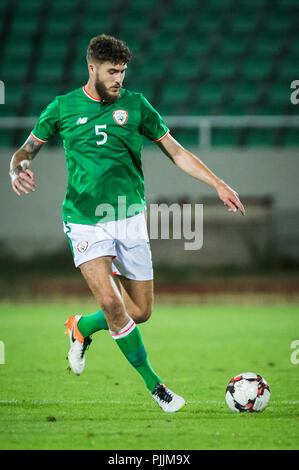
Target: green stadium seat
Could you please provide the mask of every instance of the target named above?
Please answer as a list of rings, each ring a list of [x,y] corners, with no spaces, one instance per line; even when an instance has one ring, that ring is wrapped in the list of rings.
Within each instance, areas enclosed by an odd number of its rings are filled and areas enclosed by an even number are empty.
[[[139,71],[140,76],[144,78],[151,78],[153,79],[158,78],[162,78],[164,73],[166,69],[166,65],[164,61],[162,61],[157,58],[140,64]]]
[[[2,67],[1,74],[1,79],[6,83],[20,83],[25,80],[27,74],[29,62],[27,57],[24,57],[16,59],[13,57],[6,57]]]
[[[12,36],[24,36],[26,37],[34,34],[37,30],[39,26],[38,16],[36,14],[33,16],[26,14],[24,18],[22,15],[14,15],[11,26],[10,33]]]
[[[222,81],[223,80],[230,80],[234,78],[236,73],[236,68],[235,63],[226,61],[227,60],[219,60],[215,59],[211,64],[209,69],[209,73],[210,77],[214,80]]]
[[[134,91],[138,92],[143,94],[147,100],[151,103],[153,102],[155,88],[154,84],[152,80],[148,81],[141,81],[141,83],[133,87]],[[126,88],[128,86],[125,84],[124,88]]]
[[[176,11],[171,11],[171,15],[168,12],[166,20],[163,24],[163,31],[165,31],[165,33],[170,34],[178,35],[186,30],[188,24],[186,20],[186,15],[178,15],[177,16]]]
[[[253,80],[267,80],[271,74],[272,64],[271,60],[259,59],[250,59],[244,61],[242,68],[242,79]]]
[[[245,15],[241,13],[242,14],[236,14],[231,17],[231,21],[230,28],[233,34],[234,33],[239,33],[246,34],[246,35],[250,34],[257,29],[258,23],[258,17],[255,13],[247,14]]]
[[[177,129],[175,133],[176,134],[172,133],[172,134],[177,141],[182,145],[198,147],[200,143],[198,129],[192,129]]]
[[[251,52],[249,51],[250,56],[255,55],[259,59],[269,59],[269,57],[277,55],[281,53],[284,43],[280,36],[275,35],[271,35],[265,36],[264,34],[262,38],[258,38],[255,42],[255,46]]]
[[[270,147],[274,145],[275,143],[276,134],[276,130],[274,129],[262,128],[257,128],[255,129],[250,129],[249,132],[248,138],[246,144],[249,147]]]
[[[199,61],[192,59],[194,60],[184,60],[180,59],[182,60],[176,60],[174,63],[173,72],[177,80],[178,79],[182,79],[191,80],[195,78],[196,78],[199,73],[200,69],[200,65]]]
[[[47,34],[56,35],[54,34],[62,35],[60,36],[65,35],[66,38],[68,35],[72,26],[72,19],[74,18],[70,18],[66,21],[65,17],[63,16],[56,16],[55,12],[51,15],[50,15],[46,24],[46,28]]]
[[[145,32],[148,27],[148,19],[149,18],[145,17],[140,18],[140,16],[130,16],[125,19],[120,26],[120,30],[119,34],[120,38],[122,34],[133,33],[141,35]]]
[[[245,55],[247,46],[249,41],[248,36],[243,34],[232,34],[227,36],[220,41],[218,49],[218,53],[221,59],[229,60],[235,60],[238,56]]]
[[[234,147],[238,145],[239,140],[240,130],[235,128],[213,128],[212,131],[212,146],[215,147]]]
[[[273,83],[267,90],[267,100],[269,104],[273,104],[279,106],[286,106],[290,101],[290,95],[291,93],[290,84],[284,83]]]
[[[55,86],[48,86],[50,85],[44,86],[40,85],[33,88],[31,95],[31,104],[37,105],[41,107],[48,105],[59,93],[59,89]]]
[[[295,60],[299,61],[299,55],[298,40],[294,39],[296,40],[287,41],[287,45],[286,43],[287,49],[286,56],[287,56],[289,60]]]
[[[200,106],[201,105],[212,105],[220,103],[224,98],[226,94],[226,88],[224,85],[217,83],[204,83],[199,85],[197,92],[197,98]]]
[[[84,85],[88,80],[89,75],[88,72],[87,62],[82,61],[79,61],[75,62],[74,67],[72,73],[72,82],[74,83],[78,83],[79,88],[80,84]]]
[[[24,3],[26,2],[17,2],[16,7],[17,8],[14,8],[13,16],[11,25],[18,25],[24,23],[28,23],[33,26],[33,31],[39,24],[39,20],[40,8],[35,7],[31,10],[26,7],[26,8],[23,7],[27,6]],[[21,8],[22,4],[23,8]],[[22,31],[22,27],[21,25],[21,29]]]
[[[286,58],[285,60],[281,61],[277,67],[277,71],[278,78],[280,81],[285,80],[283,81],[289,80],[290,82],[293,80],[298,78],[298,62],[294,60],[292,59],[294,58]]]
[[[50,6],[50,12],[52,17],[58,16],[59,17],[63,17],[68,19],[70,16],[74,14],[77,5],[76,2],[68,0],[60,0],[59,2],[55,2],[55,0]]]
[[[86,57],[86,54],[87,48],[91,39],[95,36],[94,32],[88,31],[88,32],[83,34],[78,38],[78,42],[77,47],[78,55],[82,55],[82,56]]]
[[[219,110],[218,114],[220,115],[229,116],[240,116],[250,114],[249,110],[247,105],[243,103],[231,103],[231,101],[228,105],[228,103],[223,104]]]
[[[108,2],[100,2],[97,0],[90,0],[87,2],[85,2],[84,7],[84,11],[85,19],[91,17],[97,16],[98,17],[111,17],[111,12],[113,5],[112,3]]]
[[[285,115],[287,112],[287,104],[278,103],[267,103],[257,107],[255,114],[265,116],[277,116]]]
[[[17,60],[24,60],[26,57],[28,61],[29,60],[33,47],[33,42],[30,36],[30,40],[24,40],[20,42],[15,40],[16,39],[12,38],[8,41],[7,40],[5,51],[5,57],[6,57],[12,60],[14,59]]]
[[[10,1],[8,0],[2,0],[0,3],[0,11],[1,17],[5,11],[9,6],[10,5]]]
[[[290,128],[288,130],[287,128],[284,134],[283,143],[286,146],[294,146],[299,147],[299,134],[298,129]]]
[[[64,60],[68,51],[67,44],[65,40],[66,39],[52,37],[50,36],[42,43],[40,51],[40,60],[47,62],[48,60],[52,61],[54,60],[60,62]]]
[[[148,53],[152,55],[156,55],[156,57],[160,57],[159,60],[163,60],[163,57],[168,56],[175,55],[176,53],[176,37],[174,36],[170,36],[167,34],[161,34],[154,36],[151,40],[150,45],[149,43]]]
[[[264,29],[267,33],[284,34],[288,33],[292,28],[294,19],[290,13],[286,15],[279,14],[267,15],[265,18]]]
[[[186,107],[186,113],[187,115],[196,116],[210,116],[214,114],[214,111],[215,107],[214,103],[200,103],[199,100],[195,99],[193,101],[189,102],[187,106]]]
[[[188,100],[191,91],[180,82],[174,82],[170,84],[166,84],[164,88],[163,93],[162,101],[164,105],[175,103],[175,104],[179,104],[186,103]]]
[[[0,109],[0,116],[3,117],[13,117],[17,115],[18,113],[19,107],[19,103],[9,103],[6,98],[5,103],[6,104],[1,104]],[[4,133],[2,129],[0,129],[0,134],[2,134]]]
[[[152,102],[151,104],[155,107],[162,117],[167,116],[171,116],[180,115],[181,113],[182,103],[176,102],[163,102],[159,101],[159,103]]]
[[[182,46],[184,51],[184,55],[190,57],[194,60],[210,53],[212,46],[212,39],[210,35],[203,35],[192,33],[190,33],[187,38],[183,41]]]
[[[103,16],[99,14],[100,15],[87,17],[86,16],[83,26],[82,30],[83,34],[87,39],[88,37],[88,42],[94,36],[96,36],[103,33],[105,34],[109,34],[112,22],[113,19],[109,16]]]
[[[5,103],[12,106],[18,107],[22,102],[23,93],[23,89],[20,85],[7,83],[5,87]]]
[[[14,11],[19,14],[27,14],[32,15],[39,14],[40,10],[43,6],[41,2],[37,0],[26,0],[26,2],[18,1],[14,3]]]
[[[248,11],[254,12],[260,9],[264,9],[267,6],[268,0],[240,0],[238,3],[241,10],[245,13]],[[219,1],[221,0],[217,0]]]
[[[153,8],[153,1],[151,0],[134,0],[134,7],[148,6],[147,7],[149,8],[147,9]],[[97,0],[93,0],[95,1]]]
[[[184,87],[180,82],[173,82],[170,84],[165,86],[161,98],[157,104],[157,108],[159,112],[163,115],[172,115],[181,114],[181,108],[187,104],[190,92],[188,88]],[[161,92],[161,88],[159,91]]]
[[[143,55],[143,51],[141,50],[142,46],[142,39],[139,35],[131,34],[125,34],[127,35],[122,35],[122,40],[124,41],[131,51],[133,55],[133,60],[140,51],[141,53],[141,58]]]
[[[12,133],[11,131],[7,131],[5,132],[1,131],[0,134],[0,147],[8,147],[12,146],[13,142],[12,141]]]
[[[221,28],[222,22],[222,15],[218,12],[217,14],[208,11],[204,8],[199,8],[195,11],[193,11],[193,18],[192,27],[191,31],[197,34],[214,34]]]
[[[231,98],[233,102],[242,105],[250,105],[258,102],[261,96],[261,87],[255,82],[251,83],[241,82],[234,87]]]
[[[58,61],[50,60],[46,58],[38,63],[38,67],[36,71],[36,81],[39,83],[44,82],[42,83],[47,83],[51,84],[56,82],[63,78],[64,64],[63,60]]]

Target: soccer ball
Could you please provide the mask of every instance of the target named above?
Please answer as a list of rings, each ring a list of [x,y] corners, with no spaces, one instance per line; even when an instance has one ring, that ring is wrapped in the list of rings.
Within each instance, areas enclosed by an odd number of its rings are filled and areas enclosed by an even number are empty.
[[[260,412],[264,411],[268,404],[270,399],[270,389],[266,381],[260,375],[250,372],[246,372],[236,376],[230,380],[226,389],[226,403],[233,412]]]

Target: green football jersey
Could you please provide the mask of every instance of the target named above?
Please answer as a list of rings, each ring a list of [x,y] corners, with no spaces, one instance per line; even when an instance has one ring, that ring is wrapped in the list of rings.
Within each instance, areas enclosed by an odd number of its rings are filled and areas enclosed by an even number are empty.
[[[90,95],[84,86],[64,95],[58,96],[43,110],[31,134],[36,139],[45,143],[58,132],[61,136],[64,144],[68,176],[68,181],[66,193],[62,208],[63,221],[67,222],[93,224],[101,221],[116,220],[135,215],[146,207],[141,155],[144,136],[155,142],[162,140],[169,132],[162,118],[141,93],[122,89],[120,98],[113,104],[105,102]]]

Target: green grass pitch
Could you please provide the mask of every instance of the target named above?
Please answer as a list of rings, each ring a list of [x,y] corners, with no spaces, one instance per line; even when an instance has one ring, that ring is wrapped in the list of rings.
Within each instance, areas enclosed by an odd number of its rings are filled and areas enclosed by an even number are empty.
[[[187,404],[179,413],[165,414],[152,399],[141,378],[125,360],[107,332],[102,331],[93,335],[93,342],[86,354],[86,369],[80,377],[68,372],[66,358],[69,342],[64,332],[64,321],[72,313],[92,313],[97,307],[80,301],[71,303],[1,303],[0,308],[1,325],[0,338],[5,347],[5,364],[0,364],[0,449],[81,449],[134,450],[253,449],[299,449],[299,365],[291,362],[291,342],[299,339],[298,322],[299,310],[297,305],[215,305],[182,306],[178,305],[156,305],[151,319],[140,328],[152,366],[168,386],[186,399]],[[267,409],[261,414],[235,414],[229,410],[224,399],[226,385],[231,377],[246,371],[259,373],[268,381],[271,391],[271,399]]]

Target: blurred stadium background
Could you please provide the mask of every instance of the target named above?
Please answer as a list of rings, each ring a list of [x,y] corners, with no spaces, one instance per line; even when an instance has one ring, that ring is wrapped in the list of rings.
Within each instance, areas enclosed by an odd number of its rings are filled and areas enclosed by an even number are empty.
[[[204,161],[218,175],[238,192],[247,209],[246,217],[228,213],[209,187],[185,175],[174,167],[153,144],[145,141],[143,160],[148,203],[204,203],[204,236],[202,250],[185,252],[182,240],[152,240],[152,248],[156,277],[156,291],[172,295],[174,283],[177,291],[192,292],[200,300],[216,293],[267,293],[284,295],[290,300],[298,298],[299,260],[299,106],[291,103],[291,83],[299,77],[299,5],[297,0],[135,0],[2,0],[0,4],[0,78],[4,84],[5,100],[0,107],[0,170],[1,211],[0,234],[0,291],[2,298],[27,294],[34,295],[88,293],[78,271],[74,269],[69,247],[62,230],[61,207],[66,185],[66,173],[62,143],[59,137],[52,139],[42,150],[32,165],[36,173],[38,192],[18,199],[9,186],[8,169],[12,154],[26,139],[42,109],[57,96],[84,85],[88,78],[85,54],[90,38],[101,33],[111,34],[126,41],[134,55],[126,76],[125,87],[142,92],[163,116],[175,138]]]

